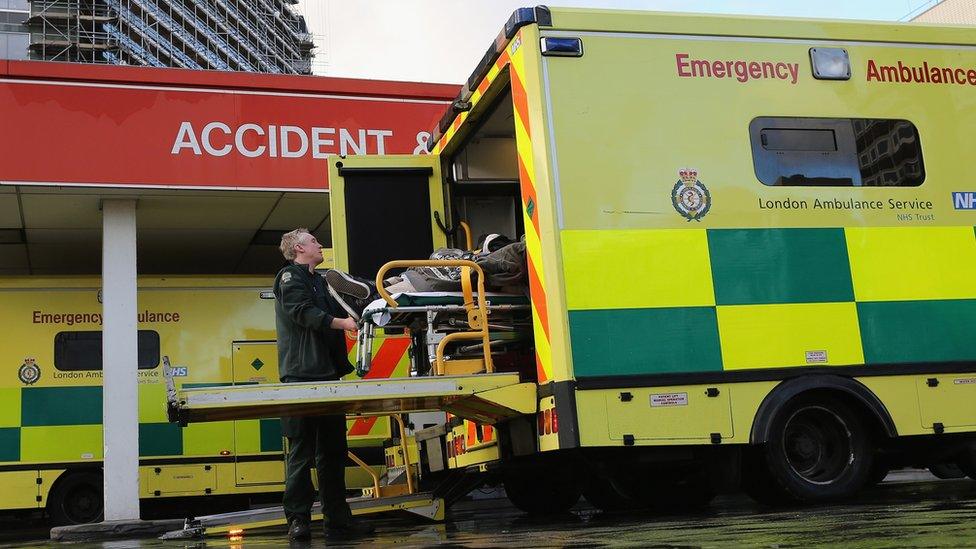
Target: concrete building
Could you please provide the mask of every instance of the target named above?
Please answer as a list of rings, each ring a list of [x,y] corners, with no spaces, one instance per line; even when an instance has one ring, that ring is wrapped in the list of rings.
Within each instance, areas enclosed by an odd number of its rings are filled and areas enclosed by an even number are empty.
[[[0,0],[0,47],[0,58],[25,59],[214,70],[294,74],[311,74],[314,43],[304,18],[293,7],[296,0]]]
[[[921,23],[940,24],[976,24],[976,0],[942,0],[933,2],[921,12],[913,17],[912,21]]]

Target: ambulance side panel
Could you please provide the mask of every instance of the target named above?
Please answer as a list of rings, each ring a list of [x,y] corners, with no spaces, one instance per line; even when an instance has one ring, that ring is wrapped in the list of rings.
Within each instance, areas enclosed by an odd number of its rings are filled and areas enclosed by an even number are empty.
[[[187,387],[278,382],[273,301],[259,296],[270,287],[271,279],[236,277],[173,277],[165,279],[140,279],[139,306],[140,323],[139,426],[140,483],[141,498],[281,491],[284,477],[280,423],[276,418],[195,424],[184,427],[167,422],[162,357],[169,356],[177,385]],[[45,506],[48,494],[67,471],[99,470],[102,458],[102,372],[98,366],[100,321],[99,282],[96,278],[31,278],[3,278],[0,289],[4,304],[0,319],[5,328],[3,351],[6,372],[0,382],[0,484],[31,485],[31,493],[19,490],[0,497],[0,510]],[[350,446],[374,446],[370,451],[379,454],[378,442],[389,435],[386,424],[361,419],[349,421]],[[405,353],[386,352],[384,371],[402,375],[408,365]],[[347,468],[347,484],[366,487],[371,481],[363,470]]]
[[[712,432],[745,443],[758,404],[779,379],[808,372],[832,372],[857,377],[883,399],[900,434],[931,433],[934,421],[963,432],[964,417],[976,417],[976,385],[961,373],[936,398],[926,387],[927,372],[970,372],[976,353],[971,341],[976,318],[976,212],[972,211],[964,135],[976,120],[976,88],[967,83],[891,82],[897,67],[976,67],[976,49],[947,46],[543,30],[542,36],[581,37],[583,57],[542,57],[552,180],[571,358],[567,367],[576,381],[583,444],[620,444],[621,388],[649,388],[631,396],[645,414],[681,407],[691,413],[708,387],[721,389],[722,398],[699,401],[728,410],[717,424],[704,426],[663,418],[675,427],[632,426],[627,434],[644,429],[648,440],[692,442],[706,440]],[[856,129],[894,119],[896,132],[857,135],[857,156],[842,161],[863,166],[909,151],[889,168],[901,171],[888,178],[884,167],[873,176],[878,186],[857,186],[822,180],[818,184],[792,185],[788,171],[771,181],[753,153],[779,155],[762,134],[766,127],[809,130],[824,121]],[[817,80],[812,76],[810,48],[846,48],[853,71],[850,80]],[[779,169],[792,169],[786,157]]]

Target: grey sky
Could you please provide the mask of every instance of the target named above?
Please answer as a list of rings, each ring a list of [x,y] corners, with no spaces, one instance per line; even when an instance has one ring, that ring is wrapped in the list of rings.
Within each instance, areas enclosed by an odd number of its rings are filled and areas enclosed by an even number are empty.
[[[457,83],[464,81],[514,8],[543,3],[517,0],[301,0],[300,6],[319,45],[313,66],[317,74],[340,77]],[[560,0],[546,5],[583,7],[829,18],[867,19],[897,21],[933,5],[934,0],[567,0]]]

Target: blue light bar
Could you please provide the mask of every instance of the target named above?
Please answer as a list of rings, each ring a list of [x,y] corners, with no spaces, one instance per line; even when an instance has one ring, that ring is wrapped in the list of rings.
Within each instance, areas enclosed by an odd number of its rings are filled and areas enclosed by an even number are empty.
[[[544,37],[541,41],[541,51],[543,56],[581,57],[583,54],[582,42],[580,38],[568,38]]]

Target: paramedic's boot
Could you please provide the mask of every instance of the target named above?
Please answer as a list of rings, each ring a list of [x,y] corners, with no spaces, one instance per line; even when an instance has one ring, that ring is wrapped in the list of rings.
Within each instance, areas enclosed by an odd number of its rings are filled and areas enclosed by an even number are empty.
[[[342,525],[325,525],[325,536],[328,541],[335,541],[352,540],[370,536],[375,531],[375,527],[368,523],[356,520],[352,520]]]
[[[293,518],[289,525],[288,538],[291,541],[306,541],[311,539],[311,532],[309,522],[302,518]]]

